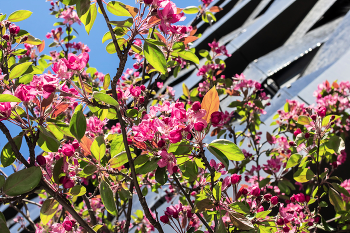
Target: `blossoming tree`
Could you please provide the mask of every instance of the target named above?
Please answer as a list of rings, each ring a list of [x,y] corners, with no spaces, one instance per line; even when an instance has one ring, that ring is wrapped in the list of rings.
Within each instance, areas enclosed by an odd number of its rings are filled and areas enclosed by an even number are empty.
[[[229,78],[219,74],[227,67],[221,56],[230,56],[225,47],[214,41],[209,44],[210,50],[195,51],[189,44],[198,38],[195,27],[174,25],[184,20],[186,14],[196,14],[208,23],[215,21],[214,12],[220,11],[220,7],[209,7],[210,1],[205,1],[199,6],[180,9],[170,0],[139,0],[135,7],[116,1],[62,0],[50,2],[53,15],[64,20],[53,24],[58,27],[47,34],[46,38],[53,41],[49,46],[54,49],[49,55],[41,54],[46,43],[16,26],[16,22],[30,18],[31,12],[22,10],[0,16],[0,79],[0,128],[8,141],[1,153],[1,166],[14,166],[15,172],[8,176],[0,169],[0,202],[9,204],[22,216],[15,218],[25,229],[27,221],[34,232],[128,232],[130,228],[137,232],[163,231],[165,224],[176,232],[315,232],[319,229],[330,231],[349,230],[350,182],[331,175],[346,159],[344,140],[350,128],[349,114],[345,111],[349,108],[350,82],[321,83],[315,94],[318,104],[312,107],[288,100],[283,110],[278,111],[273,124],[277,127],[263,139],[259,126],[269,100],[258,82],[244,79],[244,74]],[[102,36],[102,42],[110,41],[105,48],[108,53],[117,53],[119,58],[116,75],[103,74],[89,64],[89,46],[71,41],[76,38],[74,26],[82,23],[88,34],[97,17],[104,17],[108,31]],[[190,91],[184,84],[181,99],[175,99],[174,90],[167,85],[165,92],[156,92],[171,73],[175,78],[180,70],[191,65],[196,66],[203,81]],[[165,189],[167,204],[165,213],[152,212],[146,199],[149,188],[153,192]],[[28,213],[15,205],[19,202],[26,211],[28,203],[40,206],[40,222],[35,224]],[[3,121],[7,121],[23,129],[18,136],[12,137]],[[335,219],[324,219],[321,211],[325,208],[333,208],[336,213]],[[0,232],[9,232],[4,215],[0,213]],[[30,193],[37,193],[41,199],[39,204],[25,198]],[[29,149],[27,161],[20,151],[22,143],[26,143]],[[142,209],[133,212],[133,196],[137,196]],[[218,138],[208,144],[203,142],[207,134]],[[124,69],[129,58],[136,60],[132,68]],[[222,106],[221,101],[227,98],[235,100],[227,106]],[[197,53],[207,61],[200,68]],[[236,131],[235,122],[245,127],[242,131]],[[338,221],[337,230],[328,224],[332,221]],[[250,151],[239,149],[245,141]],[[37,145],[42,149],[41,155],[34,154]],[[268,157],[266,164],[260,165],[262,156]],[[93,192],[87,192],[87,186],[93,186]],[[209,153],[218,159],[208,160]],[[128,17],[118,22],[118,17]],[[106,123],[113,124],[107,129]],[[302,192],[296,190],[296,184]]]

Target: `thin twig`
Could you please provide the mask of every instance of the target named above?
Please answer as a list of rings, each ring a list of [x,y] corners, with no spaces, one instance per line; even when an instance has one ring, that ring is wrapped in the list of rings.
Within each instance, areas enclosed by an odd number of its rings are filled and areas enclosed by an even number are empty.
[[[90,217],[92,225],[96,225],[97,223],[96,217],[94,212],[92,208],[89,200],[86,195],[84,195],[82,196],[85,203],[87,207]]]

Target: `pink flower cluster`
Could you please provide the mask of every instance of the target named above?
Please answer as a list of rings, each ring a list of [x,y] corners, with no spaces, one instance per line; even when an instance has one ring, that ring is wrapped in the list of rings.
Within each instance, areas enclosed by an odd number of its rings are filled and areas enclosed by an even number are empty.
[[[71,25],[76,22],[80,25],[81,25],[81,22],[76,12],[75,10],[74,12],[74,7],[72,6],[67,9],[61,12],[59,18],[63,18],[64,20],[63,24],[64,23],[65,24],[69,23],[67,24]]]
[[[214,42],[208,44],[211,49],[217,54],[223,54],[228,57],[231,57],[231,54],[228,54],[228,52],[226,48],[226,46],[222,45],[223,46],[219,46],[219,43],[215,41],[212,41]]]

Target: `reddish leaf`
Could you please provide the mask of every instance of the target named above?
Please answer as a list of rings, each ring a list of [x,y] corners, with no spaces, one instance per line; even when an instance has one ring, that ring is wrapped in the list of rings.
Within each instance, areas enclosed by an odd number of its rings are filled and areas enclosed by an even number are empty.
[[[226,92],[231,96],[240,96],[240,92],[236,90],[227,90]]]
[[[58,105],[51,115],[52,118],[55,118],[60,114],[65,111],[66,111],[69,106],[70,105],[66,103],[62,103]]]
[[[194,41],[198,39],[198,37],[194,36],[187,36],[189,37],[185,37],[179,40],[182,42],[184,42],[185,46],[186,45],[189,43]]]
[[[183,9],[181,8],[177,8],[177,14],[181,13]]]
[[[327,79],[325,83],[326,87],[326,88],[330,88],[330,84]]]
[[[334,81],[332,84],[332,87],[337,88],[335,89],[339,88],[339,87],[338,83]]]
[[[218,6],[214,6],[210,8],[209,11],[214,12],[219,12],[224,9]]]
[[[125,7],[132,16],[134,19],[137,14],[138,14],[139,10],[137,8],[127,5],[125,5]]]
[[[272,135],[268,132],[266,132],[266,138],[268,142],[268,143],[272,144],[273,140],[273,139]]]
[[[211,136],[215,136],[220,132],[220,128],[216,128],[211,132]]]
[[[223,71],[224,70],[219,70],[217,71],[215,76],[216,76],[220,75]]]
[[[190,32],[190,36],[196,35],[195,34],[197,31],[197,27],[195,27],[197,26],[193,27],[192,31]]]
[[[167,42],[163,35],[162,35],[159,33],[155,33],[161,40],[163,43],[167,44]]]
[[[53,94],[52,92],[49,97],[46,99],[44,98],[41,103],[42,110],[44,111],[46,107],[48,107],[52,102],[55,96],[54,92]]]
[[[47,73],[50,74],[51,74],[51,71],[49,69]]]
[[[148,22],[149,27],[151,27],[159,23],[160,23],[161,20],[158,15],[155,15],[151,17]]]
[[[201,105],[203,110],[204,108],[206,111],[206,115],[202,118],[205,120],[209,123],[211,118],[211,114],[214,112],[218,111],[219,109],[220,102],[218,94],[215,86],[209,90],[204,97]]]
[[[45,42],[43,39],[41,44],[37,46],[38,48],[39,53],[40,53],[44,50],[45,46]]]
[[[85,135],[81,140],[81,142],[79,143],[84,152],[85,157],[86,156],[91,154],[91,150],[90,149],[92,144],[92,140],[88,138]]]

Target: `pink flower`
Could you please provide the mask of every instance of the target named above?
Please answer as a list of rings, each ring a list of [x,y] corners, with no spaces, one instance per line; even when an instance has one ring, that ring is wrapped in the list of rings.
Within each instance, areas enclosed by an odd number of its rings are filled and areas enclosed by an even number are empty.
[[[95,133],[101,133],[103,132],[103,128],[106,124],[107,123],[106,120],[102,121],[98,118],[96,116],[92,116],[87,119],[87,131],[97,134]]]
[[[74,10],[74,7],[70,7],[66,10],[61,12],[60,16],[59,17],[59,18],[63,18],[64,20],[63,24],[64,23],[65,24],[69,23],[71,25],[75,22],[77,22],[80,26],[81,22],[77,14]]]
[[[302,133],[302,132],[300,128],[299,128],[293,133],[295,137],[301,133]]]
[[[14,102],[1,102],[0,105],[0,121],[5,120],[10,117],[12,111],[12,107],[13,107],[18,103]],[[6,91],[2,94],[13,94],[9,91]]]
[[[162,88],[163,86],[163,82],[157,82],[157,86],[158,88]]]
[[[277,196],[273,196],[271,199],[271,204],[273,205],[277,205],[278,201],[278,197]]]
[[[344,180],[341,184],[342,187],[346,189],[345,190],[349,192],[350,194],[350,179],[346,179],[348,180]],[[345,202],[350,202],[350,197],[348,197],[343,194],[341,194],[342,197]]]
[[[182,135],[180,130],[172,130],[174,131],[170,131],[169,135],[169,139],[171,143],[176,143],[181,141],[182,139]]]
[[[74,187],[74,183],[69,177],[65,176],[64,176],[60,178],[60,183],[62,183],[63,187],[67,189]]]
[[[78,56],[72,53],[71,52],[68,56],[68,62],[67,67],[70,69],[75,70],[79,70],[79,71],[85,68],[87,63],[88,63],[89,59],[89,54],[87,53],[82,53]]]
[[[160,217],[160,219],[163,223],[167,224],[169,221],[169,219],[167,215],[164,215]]]
[[[165,6],[163,10],[159,10],[159,8],[157,12],[161,20],[160,29],[164,32],[172,31],[173,32],[177,32],[171,28],[170,25],[180,21],[183,21],[185,18],[184,13],[182,12],[178,14],[177,13],[177,9],[176,5],[172,2],[169,1]]]
[[[72,72],[68,72],[68,69],[66,63],[68,63],[66,59],[60,59],[59,61],[53,64],[52,69],[57,75],[59,77],[63,79],[68,79],[72,76]]]
[[[176,164],[176,160],[175,156],[171,153],[167,153],[167,151],[163,149],[164,150],[159,151],[158,154],[159,156],[160,154],[161,158],[158,162],[158,166],[162,168],[162,167],[166,167],[170,174],[171,176],[173,173],[173,169]]]
[[[251,193],[252,195],[258,197],[260,194],[260,188],[256,186],[252,188]]]
[[[62,224],[63,228],[67,231],[71,231],[73,227],[73,225],[71,221],[67,220],[65,220]]]
[[[14,95],[20,99],[21,101],[28,102],[34,99],[37,93],[34,89],[34,88],[28,85],[20,84],[16,89]]]
[[[222,117],[223,113],[218,111],[217,111],[211,114],[211,120],[212,124],[214,127],[218,126],[223,117],[223,115]]]

